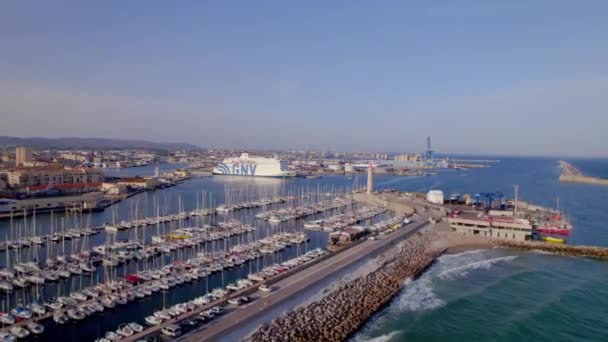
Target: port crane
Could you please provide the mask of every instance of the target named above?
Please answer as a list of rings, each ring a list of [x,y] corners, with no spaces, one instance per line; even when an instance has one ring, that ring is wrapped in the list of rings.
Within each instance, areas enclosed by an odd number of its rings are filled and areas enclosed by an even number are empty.
[[[475,206],[478,207],[482,204],[484,209],[488,210],[492,209],[492,206],[495,200],[498,200],[498,209],[503,209],[504,205],[503,202],[504,194],[501,192],[497,191],[493,193],[487,193],[487,192],[475,194]]]

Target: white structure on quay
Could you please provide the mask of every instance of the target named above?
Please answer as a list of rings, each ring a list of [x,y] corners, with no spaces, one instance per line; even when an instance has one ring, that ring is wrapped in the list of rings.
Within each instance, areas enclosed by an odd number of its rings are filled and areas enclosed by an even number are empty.
[[[444,202],[444,193],[440,190],[430,190],[427,194],[426,198],[428,202],[433,204],[442,205]]]
[[[520,218],[514,217],[512,211],[507,211],[499,212],[491,211],[487,214],[478,212],[465,212],[458,214],[453,214],[448,217],[448,222],[451,228],[456,232],[471,235],[476,235],[486,237],[507,239],[521,241],[532,240],[532,231],[533,227],[529,220]]]

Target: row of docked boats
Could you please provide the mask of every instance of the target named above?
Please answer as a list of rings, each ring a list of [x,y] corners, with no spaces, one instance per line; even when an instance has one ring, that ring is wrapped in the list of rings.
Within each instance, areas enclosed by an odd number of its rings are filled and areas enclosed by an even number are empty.
[[[249,288],[257,286],[257,283],[263,282],[288,270],[306,263],[325,255],[327,252],[321,249],[315,249],[295,258],[279,263],[268,266],[258,272],[249,274],[247,278],[240,279],[235,282],[229,284],[224,288],[217,288],[204,295],[197,297],[192,300],[176,304],[168,308],[164,308],[156,311],[151,315],[145,317],[144,321],[147,326],[156,326],[174,320],[179,321],[180,317],[185,314],[200,311],[196,317],[198,323],[204,323],[209,321],[224,311],[218,302],[232,295],[237,296],[236,293]],[[102,342],[115,341],[130,336],[143,330],[136,331],[132,325],[137,324],[138,328],[142,326],[136,323],[130,323],[128,324],[122,324],[115,330],[106,332],[104,337],[97,339],[96,342]],[[241,303],[244,297],[239,297],[231,298],[227,303],[238,306]],[[174,337],[173,330],[166,332],[162,330],[163,334]],[[203,310],[206,306],[209,309]]]
[[[30,320],[35,314],[42,316],[53,311],[52,318],[58,324],[64,324],[71,320],[78,321],[92,314],[113,308],[117,305],[123,305],[133,300],[151,295],[155,292],[168,289],[206,276],[214,272],[242,265],[247,261],[262,257],[266,253],[279,250],[293,243],[300,243],[306,240],[305,235],[294,233],[280,233],[262,240],[247,244],[234,246],[230,251],[209,254],[201,253],[196,257],[164,266],[159,269],[144,270],[128,276],[122,280],[99,284],[73,292],[66,296],[50,299],[42,304],[32,303],[27,306],[19,306],[11,310],[11,314],[5,313],[0,313],[0,322],[7,324],[13,324],[17,320]]]
[[[144,227],[173,222],[184,221],[197,217],[212,215],[216,213],[215,208],[199,208],[189,211],[181,211],[177,213],[164,215],[160,215],[130,220],[123,220],[119,222],[111,224],[107,224],[103,227],[108,231],[113,232],[137,228],[144,228]]]
[[[225,203],[220,205],[215,209],[219,213],[225,213],[232,212],[244,209],[251,209],[271,205],[284,203],[289,200],[294,198],[289,196],[284,197],[277,197],[266,199],[261,199],[231,204]]]
[[[357,208],[355,212],[345,214],[341,213],[324,219],[314,220],[308,221],[304,223],[304,228],[322,230],[330,232],[336,231],[353,224],[370,219],[385,212],[387,209],[377,206],[362,206],[364,207]]]
[[[170,253],[176,250],[192,247],[206,242],[224,239],[229,237],[254,231],[252,226],[245,225],[235,220],[220,223],[216,226],[206,226],[202,228],[182,228],[160,238],[154,236],[150,244],[143,244],[137,241],[120,241],[109,244],[96,246],[89,250],[82,250],[77,253],[47,258],[43,265],[33,262],[16,263],[10,268],[0,268],[0,291],[10,292],[17,288],[23,288],[33,285],[43,285],[47,282],[53,282],[63,278],[67,279],[73,276],[87,275],[96,271],[96,264],[100,263],[105,267],[117,267],[132,261],[146,260],[162,253]]]
[[[321,201],[313,204],[297,206],[298,207],[276,209],[263,212],[256,214],[256,218],[258,219],[267,221],[271,223],[278,223],[297,219],[331,210],[342,208],[354,204],[354,200],[338,197],[327,201]]]
[[[113,232],[156,225],[163,223],[167,223],[188,220],[192,218],[197,217],[212,215],[218,212],[225,213],[245,209],[249,209],[261,207],[269,205],[283,203],[292,198],[293,197],[274,197],[276,198],[264,199],[260,199],[251,201],[247,201],[234,204],[222,204],[215,208],[199,208],[188,211],[182,211],[178,213],[159,216],[149,217],[130,220],[124,220],[117,223],[104,225],[105,230]]]
[[[47,235],[24,237],[0,242],[0,251],[5,250],[13,250],[29,248],[35,246],[40,246],[45,244],[46,242],[51,241],[57,243],[61,242],[63,240],[67,240],[78,239],[98,234],[99,230],[95,228],[84,228],[80,229],[72,228],[62,232],[58,232]]]
[[[19,325],[10,327],[7,331],[0,331],[0,341],[5,342],[10,342],[14,341],[18,339],[26,339],[32,335],[40,335],[44,333],[44,326],[39,323],[35,322],[29,322],[23,326]]]

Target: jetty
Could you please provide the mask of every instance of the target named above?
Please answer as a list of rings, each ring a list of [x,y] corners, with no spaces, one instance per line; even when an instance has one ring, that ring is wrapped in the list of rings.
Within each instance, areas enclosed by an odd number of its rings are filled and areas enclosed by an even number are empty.
[[[608,185],[608,179],[604,179],[595,177],[589,177],[582,174],[579,170],[569,163],[562,160],[559,162],[561,170],[561,173],[559,178],[560,182],[584,183],[588,184],[603,185]]]

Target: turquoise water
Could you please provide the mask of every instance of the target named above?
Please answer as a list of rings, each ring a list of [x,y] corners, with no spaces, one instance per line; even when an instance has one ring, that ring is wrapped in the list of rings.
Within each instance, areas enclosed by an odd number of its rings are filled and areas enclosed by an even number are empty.
[[[420,278],[406,284],[402,293],[395,298],[390,305],[370,321],[367,325],[353,340],[358,341],[574,341],[604,341],[608,330],[608,287],[608,265],[602,262],[530,252],[523,253],[503,250],[487,250],[483,251],[471,251],[455,255],[442,256],[432,268]]]

